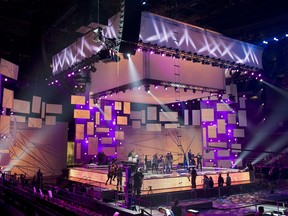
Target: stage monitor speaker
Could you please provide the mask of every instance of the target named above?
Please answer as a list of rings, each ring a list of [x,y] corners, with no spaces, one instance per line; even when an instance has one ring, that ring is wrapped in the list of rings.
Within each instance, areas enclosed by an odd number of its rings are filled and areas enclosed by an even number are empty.
[[[123,23],[122,35],[120,39],[120,43],[119,50],[120,53],[128,53],[134,55],[136,51],[139,38],[140,29],[141,23],[141,16],[142,0],[124,0],[124,7],[125,5],[124,13],[124,17],[120,18],[120,24]]]

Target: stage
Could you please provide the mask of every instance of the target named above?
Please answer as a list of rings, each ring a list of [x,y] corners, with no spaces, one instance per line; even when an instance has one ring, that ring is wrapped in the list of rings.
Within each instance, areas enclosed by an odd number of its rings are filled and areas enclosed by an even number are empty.
[[[191,182],[188,177],[190,176],[186,170],[182,169],[173,170],[171,174],[160,174],[152,173],[149,169],[148,173],[144,173],[143,186],[142,184],[141,194],[157,193],[170,192],[191,189]],[[69,169],[69,180],[83,183],[96,186],[105,189],[117,190],[116,183],[116,179],[110,184],[105,185],[107,178],[107,174],[108,170],[106,166],[95,166],[77,167]],[[225,182],[226,174],[228,171],[232,181],[232,185],[238,184],[249,183],[250,179],[249,172],[245,172],[237,169],[233,169],[210,167],[203,167],[203,171],[198,171],[196,181],[197,188],[203,188],[203,176],[206,175],[213,178],[214,182],[214,186],[217,187],[219,173],[221,173]],[[125,182],[125,172],[123,172],[123,187]]]

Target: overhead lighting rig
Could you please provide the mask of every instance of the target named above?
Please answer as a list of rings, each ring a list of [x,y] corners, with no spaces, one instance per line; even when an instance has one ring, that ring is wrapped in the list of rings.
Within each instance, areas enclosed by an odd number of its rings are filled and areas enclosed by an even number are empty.
[[[194,62],[195,63],[201,63],[204,65],[210,65],[214,67],[227,68],[235,70],[243,71],[252,72],[256,73],[260,71],[260,69],[255,67],[249,66],[242,64],[224,60],[219,58],[211,57],[207,55],[200,55],[196,53],[193,53],[189,51],[181,50],[170,47],[162,46],[156,45],[158,44],[145,43],[140,40],[138,43],[138,51],[141,51],[148,52],[152,54],[158,54],[164,56],[180,59]]]

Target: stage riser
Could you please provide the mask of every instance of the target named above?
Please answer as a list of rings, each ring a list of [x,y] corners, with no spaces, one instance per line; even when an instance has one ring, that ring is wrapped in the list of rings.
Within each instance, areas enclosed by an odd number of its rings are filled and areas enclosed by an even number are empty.
[[[163,175],[157,177],[152,175],[149,175],[150,178],[144,178],[142,188],[143,191],[149,190],[150,186],[155,193],[157,190],[170,189],[182,187],[191,187],[191,183],[187,176]],[[93,181],[97,182],[101,184],[105,184],[107,177],[107,172],[105,173],[104,171],[95,169],[74,168],[70,169],[69,176],[70,177],[78,178],[84,180],[82,181],[88,183]],[[235,173],[230,173],[232,181],[232,185],[236,182],[241,182],[250,180],[249,172],[239,172]],[[196,185],[200,187],[203,186],[203,176],[199,175],[196,179]],[[207,175],[213,178],[216,187],[218,180],[218,173]],[[108,182],[108,186],[112,189],[116,189],[116,180],[114,180],[111,186]],[[123,173],[123,179],[122,181],[124,186],[125,179],[125,175]],[[226,174],[222,174],[224,181],[226,177]]]

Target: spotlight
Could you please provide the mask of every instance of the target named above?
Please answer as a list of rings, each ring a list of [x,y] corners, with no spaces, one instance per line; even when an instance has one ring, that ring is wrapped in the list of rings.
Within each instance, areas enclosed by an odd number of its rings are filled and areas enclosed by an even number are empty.
[[[89,70],[93,73],[94,73],[98,70],[92,65],[90,65]]]
[[[150,85],[148,84],[144,86],[146,92],[149,93],[150,93]]]
[[[93,37],[94,35],[93,41],[97,43],[104,42],[104,39],[102,31],[103,29],[101,27],[97,27],[93,32],[94,32]]]

